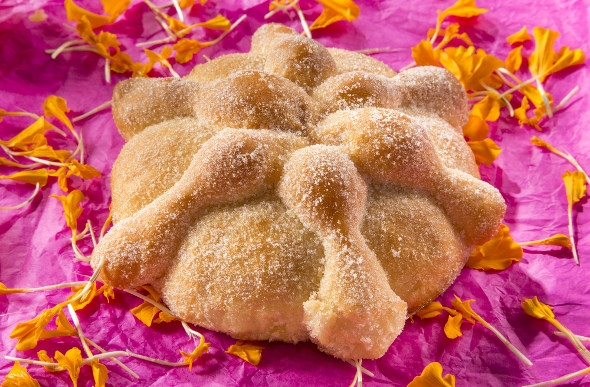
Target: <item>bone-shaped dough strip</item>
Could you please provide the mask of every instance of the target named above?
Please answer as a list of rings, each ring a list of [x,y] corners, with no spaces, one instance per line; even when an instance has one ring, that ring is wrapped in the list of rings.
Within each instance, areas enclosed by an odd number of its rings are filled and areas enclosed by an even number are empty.
[[[205,143],[195,155],[191,164],[177,183],[154,201],[132,216],[121,221],[114,226],[95,249],[91,258],[91,264],[96,267],[103,261],[102,279],[113,286],[121,288],[135,287],[151,282],[164,274],[184,238],[191,222],[199,211],[209,206],[235,202],[258,194],[270,188],[278,181],[286,154],[305,144],[304,140],[295,136],[268,131],[224,130]]]
[[[368,247],[360,231],[366,203],[366,186],[349,157],[336,147],[314,145],[295,152],[285,166],[285,171],[279,186],[279,192],[284,202],[295,212],[305,225],[315,231],[322,240],[325,256],[324,274],[318,291],[304,304],[305,318],[311,337],[322,350],[341,358],[377,358],[382,356],[402,329],[406,318],[406,304],[390,288],[386,275],[375,255]]]

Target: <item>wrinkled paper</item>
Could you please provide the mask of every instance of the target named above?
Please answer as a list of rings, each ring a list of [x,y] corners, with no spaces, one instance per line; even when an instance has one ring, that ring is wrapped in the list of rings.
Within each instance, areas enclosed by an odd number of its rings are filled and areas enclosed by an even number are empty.
[[[523,297],[536,297],[553,307],[558,320],[579,335],[590,336],[590,210],[586,199],[573,208],[580,265],[576,266],[568,250],[550,247],[526,248],[523,260],[503,272],[483,272],[465,268],[459,278],[438,300],[449,307],[454,294],[464,299],[475,299],[473,309],[499,330],[535,364],[531,367],[524,365],[486,328],[464,322],[463,336],[453,341],[444,336],[445,313],[431,320],[408,320],[402,334],[380,360],[364,360],[362,364],[376,376],[363,378],[366,386],[388,385],[405,386],[431,361],[441,362],[444,372],[456,375],[458,385],[518,386],[551,379],[588,367],[567,340],[554,335],[552,325],[525,315],[520,306]],[[500,190],[509,207],[505,220],[516,242],[540,239],[558,233],[567,234],[567,202],[561,176],[571,166],[564,160],[529,143],[534,134],[574,156],[590,172],[590,119],[589,102],[590,74],[584,65],[550,76],[544,87],[559,101],[577,85],[581,88],[565,109],[542,123],[543,132],[520,126],[504,112],[498,123],[492,125],[492,137],[504,150],[491,167],[481,166],[482,177]],[[76,37],[67,27],[63,2],[55,0],[35,1],[10,0],[0,3],[0,108],[11,111],[22,110],[42,114],[42,102],[50,93],[66,98],[73,118],[109,100],[115,83],[126,77],[115,73],[109,85],[104,80],[104,59],[90,52],[68,52],[53,60],[44,52]],[[354,377],[355,367],[320,352],[313,344],[266,343],[258,368],[224,352],[235,340],[226,335],[199,329],[211,344],[210,351],[195,363],[191,372],[187,367],[171,368],[128,358],[118,358],[141,376],[138,382],[110,360],[102,360],[109,368],[109,385],[166,386],[299,385],[348,386]],[[18,210],[0,213],[0,281],[9,287],[32,287],[87,279],[91,272],[88,264],[76,261],[70,245],[71,232],[65,225],[61,204],[49,195],[63,195],[53,178],[31,205]],[[392,49],[374,56],[398,70],[412,62],[410,51],[436,23],[436,10],[450,6],[453,1],[381,1],[359,0],[361,15],[354,23],[340,22],[313,34],[323,45],[354,50],[376,48]],[[480,0],[477,5],[491,11],[463,24],[477,45],[503,59],[510,50],[505,38],[523,27],[541,26],[561,32],[555,49],[565,45],[590,53],[589,38],[588,1],[520,0],[516,1]],[[142,301],[118,291],[110,304],[101,296],[79,314],[85,334],[108,351],[127,349],[151,357],[180,362],[179,349],[190,353],[196,345],[177,322],[146,327],[128,311]],[[80,188],[87,195],[79,225],[89,219],[98,230],[108,215],[110,169],[124,143],[114,125],[109,109],[75,124],[83,136],[89,163],[104,174],[100,179],[74,183],[71,189]],[[15,325],[62,301],[69,294],[67,290],[0,296],[0,354],[35,359],[37,350],[46,349],[50,355],[80,345],[78,338],[60,338],[41,341],[36,349],[22,352],[15,350],[16,340],[8,338]],[[220,13],[233,22],[244,13],[249,17],[222,42],[197,54],[191,63],[173,66],[182,75],[187,74],[195,63],[227,53],[248,51],[252,34],[263,22],[269,4],[261,1],[219,1],[193,7],[190,20],[206,20]],[[137,2],[106,30],[117,33],[127,52],[136,60],[145,58],[135,43],[164,36],[144,3]],[[29,185],[4,181],[0,183],[0,206],[9,206],[25,200],[33,191]],[[42,367],[27,365],[28,371],[44,386],[72,385],[66,372],[48,373]],[[7,139],[29,124],[31,120],[6,120],[0,124],[0,138]],[[268,20],[284,23],[302,31],[296,15],[279,13]],[[302,6],[310,23],[321,13],[321,6],[302,1]],[[82,368],[79,386],[93,386],[91,368]],[[28,18],[36,9],[43,9],[48,16],[44,22],[32,22]],[[13,363],[0,358],[0,380],[10,369]],[[220,32],[203,30],[201,38],[208,41]],[[80,242],[81,249],[88,254],[92,246],[88,238]],[[97,2],[80,1],[76,2],[97,12]],[[590,377],[576,379],[572,385],[590,384]],[[167,76],[166,70],[156,66],[156,76]]]

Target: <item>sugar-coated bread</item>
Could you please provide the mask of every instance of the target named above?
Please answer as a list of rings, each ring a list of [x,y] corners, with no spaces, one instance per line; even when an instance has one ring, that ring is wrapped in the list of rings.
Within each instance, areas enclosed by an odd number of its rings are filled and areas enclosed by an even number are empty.
[[[480,180],[476,162],[461,133],[467,112],[466,94],[458,81],[443,68],[419,67],[397,73],[384,64],[360,53],[325,47],[280,24],[266,24],[253,34],[251,52],[223,56],[197,66],[183,79],[131,79],[118,84],[113,99],[113,116],[126,143],[115,163],[112,176],[114,226],[98,244],[90,260],[94,268],[102,267],[101,280],[120,289],[152,284],[175,315],[188,322],[246,340],[314,341],[322,351],[343,359],[380,358],[402,330],[406,317],[430,302],[454,281],[475,246],[493,237],[504,217],[505,203],[498,190]]]

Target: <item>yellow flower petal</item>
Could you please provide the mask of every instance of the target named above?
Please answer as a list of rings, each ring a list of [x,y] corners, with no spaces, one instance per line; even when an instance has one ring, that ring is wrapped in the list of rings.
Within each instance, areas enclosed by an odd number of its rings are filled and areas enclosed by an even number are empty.
[[[64,150],[56,150],[52,147],[48,145],[41,145],[41,146],[31,149],[33,150],[18,152],[18,156],[26,156],[40,158],[52,161],[56,161],[63,162],[67,160],[71,156],[71,152]]]
[[[15,338],[19,341],[16,346],[16,350],[26,350],[35,348],[41,336],[43,331],[48,324],[58,312],[61,308],[53,308],[44,310],[36,317],[25,322],[18,323],[13,330],[9,338]]]
[[[472,114],[478,116],[487,121],[497,121],[500,115],[500,101],[497,95],[493,94],[488,94],[480,101],[473,105],[472,110]]]
[[[523,246],[540,245],[561,246],[559,247],[571,248],[572,246],[570,240],[568,236],[563,234],[556,234],[544,239],[524,242],[520,242],[519,245]]]
[[[73,21],[80,22],[84,16],[86,17],[92,29],[95,29],[110,23],[111,22],[110,17],[104,15],[100,15],[89,11],[75,4],[73,0],[65,0],[64,4],[66,11],[66,16],[69,21]]]
[[[131,313],[142,322],[147,326],[150,327],[154,321],[155,316],[161,311],[146,300],[143,303],[136,307],[130,310]]]
[[[72,326],[62,310],[59,310],[56,320],[56,329],[50,330],[45,330],[45,328],[38,339],[46,339],[56,337],[73,336],[77,336],[78,334],[77,330]]]
[[[67,103],[64,98],[53,95],[51,95],[45,99],[43,106],[44,115],[48,118],[52,117],[56,118],[64,124],[71,130],[73,130],[73,127],[69,119],[65,114],[71,110],[67,107]]]
[[[106,366],[102,364],[97,360],[90,362],[92,370],[94,381],[95,383],[94,387],[105,387],[108,380],[108,370]]]
[[[101,174],[98,170],[91,166],[86,164],[81,164],[78,160],[74,159],[68,164],[68,168],[71,173],[68,173],[68,177],[72,175],[80,177],[85,180],[96,178],[101,176]]]
[[[568,202],[569,206],[572,206],[578,202],[586,196],[587,190],[586,183],[585,174],[579,171],[569,172],[571,171],[566,171],[562,176],[565,185]]]
[[[195,54],[199,52],[204,46],[202,43],[197,40],[191,39],[182,39],[173,45],[173,49],[177,52],[175,58],[178,63],[182,64],[187,62],[191,60]]]
[[[505,61],[505,66],[507,70],[513,73],[519,70],[521,66],[523,61],[522,54],[522,46],[518,46],[510,51]]]
[[[110,302],[110,300],[115,298],[115,295],[114,290],[111,286],[104,284],[97,290],[98,293],[103,295],[107,301],[108,302]]]
[[[5,294],[23,293],[23,289],[19,288],[7,288],[4,284],[0,282],[0,295]]]
[[[532,40],[532,38],[528,32],[526,26],[523,26],[522,29],[515,33],[507,37],[507,41],[510,45],[514,45],[520,43],[524,43],[524,42]]]
[[[474,154],[476,162],[479,164],[491,165],[496,158],[498,157],[502,150],[492,139],[488,138],[480,141],[471,141],[467,142],[468,146],[470,147]]]
[[[83,209],[79,204],[84,200],[84,196],[82,192],[78,190],[74,190],[66,196],[51,195],[51,197],[58,199],[62,204],[67,225],[72,231],[73,239],[77,234],[77,219],[81,214]]]
[[[467,123],[462,127],[463,135],[472,141],[481,141],[488,137],[489,133],[489,127],[486,121],[482,118],[474,114],[470,114]]]
[[[530,105],[526,96],[524,96],[521,102],[521,106],[514,110],[514,115],[518,120],[518,121],[521,126],[525,124],[531,126],[540,131],[542,130],[539,124],[541,120],[545,117],[544,109],[534,109],[534,116],[530,117],[528,116],[528,112],[530,108]]]
[[[6,179],[16,181],[23,182],[34,185],[38,184],[42,187],[46,185],[49,174],[46,169],[35,169],[37,170],[32,170],[17,172],[10,175],[0,175],[0,180]]]
[[[114,22],[124,11],[128,9],[131,3],[131,0],[101,0],[102,7],[105,14],[109,15],[109,23]]]
[[[584,63],[585,57],[581,49],[570,50],[567,46],[562,47],[558,54],[554,49],[554,45],[555,41],[560,34],[555,31],[539,27],[534,27],[533,32],[535,39],[535,49],[529,58],[529,70],[533,75],[538,77],[542,83],[547,76],[568,67]]]
[[[176,320],[176,317],[166,312],[163,311],[159,312],[159,313],[157,318],[153,320],[153,322],[158,324],[166,322],[164,323],[167,323]]]
[[[430,41],[426,40],[423,40],[411,49],[412,53],[412,57],[418,66],[440,66],[439,59],[439,51],[435,51]]]
[[[441,303],[437,301],[433,302],[432,302],[423,308],[419,310],[416,314],[421,319],[426,319],[433,318],[437,316],[442,312],[443,308]]]
[[[261,359],[262,353],[264,347],[255,344],[242,341],[237,341],[236,343],[230,346],[226,352],[227,353],[234,355],[240,358],[253,365],[258,365]]]
[[[45,132],[53,128],[43,117],[39,117],[35,122],[7,141],[0,141],[0,144],[8,147],[21,149],[22,150],[28,150],[39,146],[46,145]]]
[[[444,331],[446,336],[450,339],[454,339],[458,337],[462,336],[461,325],[463,317],[461,314],[458,314],[454,316],[448,316],[448,319],[444,327]]]
[[[452,300],[452,304],[456,311],[460,313],[466,320],[474,324],[477,321],[481,320],[481,318],[478,314],[474,312],[470,305],[471,303],[476,301],[471,299],[469,300],[462,301],[459,297],[455,295],[455,299]]]
[[[523,257],[523,251],[521,246],[514,241],[509,232],[509,228],[505,225],[501,225],[497,234],[489,241],[475,248],[472,252],[466,266],[474,269],[485,270],[493,269],[494,270],[503,270],[509,267],[512,263],[517,262]]]
[[[4,380],[1,385],[4,387],[39,387],[40,385],[27,371],[26,367],[20,366],[20,362],[16,361]]]
[[[443,50],[440,56],[440,63],[446,68],[453,73],[462,84],[466,90],[478,91],[485,90],[484,84],[491,87],[495,88],[501,85],[494,74],[496,70],[504,66],[504,62],[495,56],[491,55],[480,49],[477,50],[472,46],[467,48],[463,47],[450,47]]]
[[[539,319],[549,320],[554,319],[555,316],[550,306],[543,303],[538,300],[537,296],[534,296],[533,299],[524,298],[524,300],[521,304],[523,309],[527,315]]]
[[[197,23],[196,26],[202,27],[215,30],[222,30],[226,31],[230,29],[231,27],[231,22],[225,17],[219,14],[213,18],[201,23]]]
[[[449,16],[453,16],[467,18],[473,17],[484,13],[488,12],[488,9],[480,8],[476,6],[476,0],[458,0],[457,2],[448,8],[439,13],[438,20],[441,21]]]
[[[448,374],[443,377],[442,374],[443,370],[441,364],[437,362],[432,362],[425,367],[420,376],[415,377],[408,385],[407,387],[455,387],[455,376],[451,374]]]
[[[204,337],[201,335],[199,344],[192,353],[189,354],[180,350],[181,355],[184,357],[184,361],[189,367],[191,371],[193,362],[207,352],[210,345],[210,343],[205,342]]]
[[[28,18],[31,22],[39,23],[44,21],[46,20],[48,16],[43,9],[38,9],[32,13]]]
[[[310,30],[324,28],[333,23],[343,20],[352,21],[358,18],[360,13],[360,9],[354,1],[350,0],[316,0],[325,7],[322,12],[310,27]]]
[[[195,0],[181,0],[179,1],[179,5],[182,9],[186,9],[189,8],[193,6],[195,2]]]
[[[74,387],[77,387],[77,382],[82,364],[83,360],[82,358],[80,349],[74,347],[67,351],[65,355],[58,351],[55,352],[55,359],[60,366],[67,370],[73,383]]]
[[[149,327],[154,323],[158,323],[174,321],[175,317],[169,314],[162,311],[157,307],[149,302],[145,301],[143,303],[132,309],[131,308],[131,313],[142,322]],[[148,297],[152,299],[157,302],[159,302],[161,298],[159,294],[150,286],[143,286],[141,287],[149,293]],[[159,317],[156,319],[156,315]]]
[[[55,365],[56,366],[47,367],[43,367],[49,372],[53,372],[65,370],[63,368],[56,363],[54,359],[50,358],[47,353],[46,350],[41,350],[37,352],[37,355],[40,361],[48,363],[54,363]]]
[[[83,296],[79,299],[69,302],[75,310],[80,310],[86,307],[89,303],[93,301],[95,297],[99,294],[96,287],[96,283],[93,282],[89,288]],[[68,297],[68,300],[74,299],[85,289],[84,285],[79,287],[74,287],[71,289],[74,294]]]
[[[191,26],[187,25],[181,21],[168,15],[165,14],[163,15],[168,23],[168,25],[170,28],[177,36],[182,37],[189,33],[191,29],[195,27],[196,26]]]

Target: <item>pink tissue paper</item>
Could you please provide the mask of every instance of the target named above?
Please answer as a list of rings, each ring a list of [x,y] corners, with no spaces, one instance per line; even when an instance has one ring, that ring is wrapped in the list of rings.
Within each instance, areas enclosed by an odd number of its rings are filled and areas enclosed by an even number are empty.
[[[533,362],[533,366],[524,365],[483,325],[464,324],[463,336],[451,341],[444,333],[445,314],[431,320],[408,320],[403,332],[381,359],[362,362],[375,376],[363,376],[365,386],[405,386],[431,362],[441,362],[444,374],[455,374],[458,386],[517,386],[541,382],[589,367],[566,339],[555,335],[552,325],[525,315],[520,304],[524,297],[536,297],[553,307],[558,320],[577,334],[590,337],[590,214],[585,199],[573,208],[580,265],[575,264],[569,250],[553,247],[526,247],[524,258],[506,270],[485,272],[465,268],[458,279],[438,300],[449,307],[454,295],[475,301],[472,308],[493,325]],[[505,220],[516,242],[540,239],[558,233],[568,234],[566,196],[561,175],[573,167],[560,157],[530,144],[533,134],[574,155],[583,167],[590,171],[590,111],[589,106],[590,74],[585,64],[550,76],[544,85],[558,102],[576,86],[580,88],[566,108],[542,123],[543,131],[520,125],[505,112],[492,129],[491,136],[504,150],[491,167],[481,166],[482,177],[500,190],[509,206]],[[110,100],[115,83],[127,76],[113,73],[111,84],[105,82],[103,58],[91,52],[67,52],[53,60],[45,51],[75,38],[61,0],[5,0],[0,3],[0,108],[9,111],[25,111],[42,114],[43,99],[52,94],[66,98],[72,118]],[[263,343],[262,361],[256,367],[224,352],[235,340],[228,336],[198,328],[211,344],[209,352],[196,361],[191,371],[187,367],[171,368],[129,358],[119,358],[141,377],[138,381],[109,359],[103,361],[109,368],[108,386],[169,386],[205,385],[210,386],[348,386],[354,378],[355,367],[319,351],[314,344]],[[33,287],[87,279],[92,272],[88,264],[76,261],[70,243],[71,232],[65,223],[61,203],[49,195],[64,195],[53,178],[31,204],[19,210],[0,212],[0,281],[8,287]],[[453,0],[397,1],[359,0],[360,17],[352,23],[342,21],[312,33],[323,45],[354,50],[386,47],[391,50],[372,55],[398,71],[412,62],[411,50],[434,27],[438,11],[451,6]],[[490,11],[463,23],[476,45],[503,59],[510,50],[505,38],[522,28],[540,26],[561,32],[556,47],[580,48],[590,54],[589,15],[590,4],[587,0],[555,1],[550,0],[478,1],[477,5]],[[147,356],[181,362],[180,350],[191,352],[195,346],[178,321],[146,327],[128,311],[142,301],[119,291],[109,304],[102,296],[78,313],[86,335],[108,351],[128,349]],[[86,194],[79,225],[90,219],[96,231],[107,217],[110,199],[109,176],[113,162],[124,144],[108,109],[74,124],[83,136],[88,163],[103,173],[102,178],[73,183]],[[194,6],[189,16],[203,21],[220,13],[233,22],[245,13],[248,18],[217,45],[204,49],[185,65],[172,63],[179,74],[186,75],[195,64],[224,54],[249,50],[252,33],[265,22],[280,22],[302,31],[296,15],[279,12],[267,21],[268,1],[223,0]],[[35,359],[37,350],[45,349],[50,354],[80,345],[77,337],[42,340],[34,350],[16,351],[16,340],[9,337],[15,325],[66,299],[69,289],[0,296],[0,381],[13,365],[4,355]],[[164,37],[144,2],[137,1],[107,30],[115,32],[133,58],[146,60],[142,50],[134,47],[137,42]],[[32,186],[5,180],[0,182],[0,207],[20,203],[32,193]],[[44,386],[71,386],[67,372],[49,373],[41,367],[29,364],[26,369]],[[5,118],[0,124],[0,139],[7,140],[32,122],[27,119]],[[321,13],[321,6],[312,0],[300,3],[310,23]],[[83,366],[78,385],[93,386],[91,368]],[[44,22],[32,22],[28,17],[40,8],[48,15]],[[569,385],[590,385],[590,375],[572,380]],[[79,5],[100,12],[95,1],[77,1]],[[92,251],[88,237],[79,244],[84,253]],[[204,41],[213,39],[218,31],[202,31]],[[156,66],[156,76],[169,76],[165,69]]]

